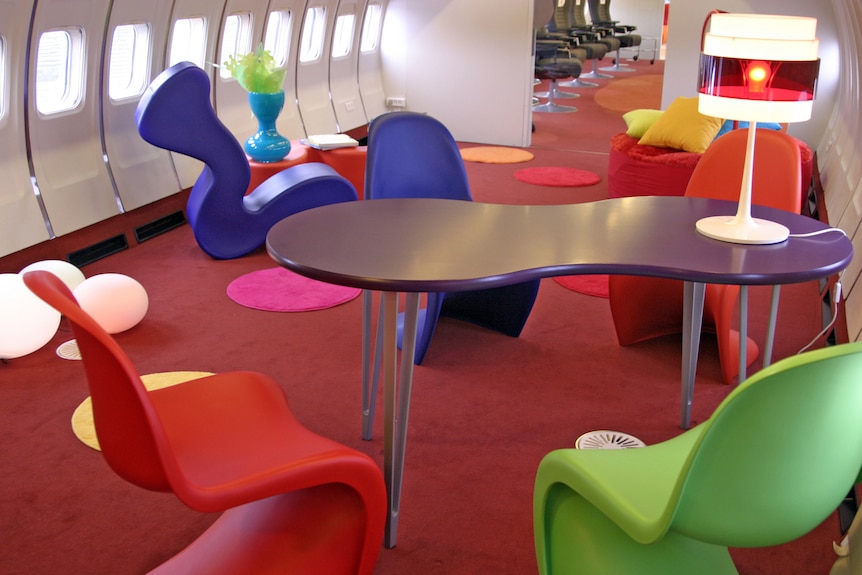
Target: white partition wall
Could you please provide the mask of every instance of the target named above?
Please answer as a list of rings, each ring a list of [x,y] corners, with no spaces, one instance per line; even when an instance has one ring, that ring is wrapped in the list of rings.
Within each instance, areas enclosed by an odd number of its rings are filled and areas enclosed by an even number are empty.
[[[30,67],[28,112],[31,153],[34,172],[53,231],[59,236],[103,220],[120,213],[117,196],[103,158],[101,135],[99,130],[100,76],[102,57],[102,43],[109,0],[38,0],[33,21],[29,62]],[[44,72],[40,78],[37,62]]]
[[[167,46],[167,59],[164,63],[163,69],[179,61],[192,61],[207,71],[212,82],[215,74],[213,64],[217,58],[216,51],[224,7],[224,0],[174,0]],[[202,163],[186,156],[171,153],[181,187],[185,189],[192,186],[202,170]]]
[[[0,231],[0,257],[49,239],[48,229],[45,224],[39,204],[32,187],[26,150],[25,127],[25,83],[27,35],[33,3],[21,1],[0,1]]]
[[[534,70],[533,45],[533,0],[508,0],[504,2],[492,2],[432,0],[388,0],[381,44],[384,70],[383,82],[387,97],[405,97],[407,109],[432,115],[445,124],[459,141],[520,146],[529,145],[531,140],[532,98]]]
[[[329,83],[329,70],[332,32],[339,0],[309,0],[303,18],[296,74],[296,85],[299,110],[307,134],[333,133],[339,131],[330,96]]]
[[[180,187],[170,154],[145,142],[139,135],[135,121],[135,111],[141,96],[152,79],[161,71],[165,56],[165,48],[171,5],[166,2],[141,2],[137,0],[113,0],[109,23],[106,34],[106,50],[103,66],[105,78],[102,88],[102,121],[104,145],[111,172],[125,210],[133,209],[178,192]]]
[[[306,0],[271,0],[269,13],[265,30],[265,43],[279,62],[283,62],[287,69],[283,88],[285,92],[285,104],[277,122],[277,128],[280,134],[293,140],[305,137],[306,133],[299,112],[296,88],[296,71],[303,13],[306,5]]]
[[[387,111],[385,101],[385,95],[382,78],[382,61],[380,47],[382,32],[382,26],[386,13],[386,0],[370,0],[365,8],[361,26],[360,43],[358,57],[358,75],[359,89],[366,118],[370,121]]]
[[[340,0],[336,14],[332,44],[329,54],[330,59],[329,82],[333,108],[336,116],[338,131],[343,132],[365,125],[367,121],[359,90],[358,68],[359,48],[362,19],[366,2],[365,0]]]

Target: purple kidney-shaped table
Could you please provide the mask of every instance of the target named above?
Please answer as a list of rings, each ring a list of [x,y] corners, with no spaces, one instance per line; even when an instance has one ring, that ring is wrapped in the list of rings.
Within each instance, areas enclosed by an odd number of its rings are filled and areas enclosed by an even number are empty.
[[[695,229],[696,220],[707,216],[736,214],[736,203],[698,198],[652,196],[623,198],[571,205],[508,205],[434,199],[393,199],[333,204],[294,214],[275,225],[268,234],[267,249],[273,259],[288,269],[317,280],[366,290],[363,339],[363,437],[369,439],[375,396],[369,384],[370,344],[370,290],[383,292],[381,311],[384,394],[384,470],[389,496],[389,517],[384,545],[395,546],[403,474],[417,319],[421,293],[463,291],[500,286],[542,277],[583,274],[622,274],[671,278],[685,281],[685,310],[682,376],[682,428],[689,426],[703,307],[705,284],[780,285],[824,278],[843,270],[852,260],[853,247],[844,234],[809,217],[753,205],[751,215],[788,226],[792,237],[777,245],[751,245],[728,243],[702,236]],[[405,291],[406,300],[400,373],[397,378],[397,294]]]

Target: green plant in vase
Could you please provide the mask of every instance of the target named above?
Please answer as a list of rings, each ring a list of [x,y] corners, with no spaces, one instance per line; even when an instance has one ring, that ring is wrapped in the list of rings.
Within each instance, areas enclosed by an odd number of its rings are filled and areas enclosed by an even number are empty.
[[[255,51],[237,57],[231,56],[223,65],[237,81],[248,93],[248,99],[251,110],[258,122],[258,131],[246,140],[243,146],[246,153],[252,160],[264,163],[281,161],[290,151],[290,141],[277,132],[276,121],[284,105],[284,92],[282,87],[287,69],[278,67],[272,54],[260,44]]]

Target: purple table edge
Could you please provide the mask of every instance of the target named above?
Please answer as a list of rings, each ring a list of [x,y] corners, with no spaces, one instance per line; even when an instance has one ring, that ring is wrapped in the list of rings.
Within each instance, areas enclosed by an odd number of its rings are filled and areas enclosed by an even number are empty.
[[[671,278],[685,281],[681,406],[681,428],[689,427],[706,283],[742,285],[741,299],[749,285],[773,285],[773,311],[777,305],[777,286],[825,278],[846,269],[853,257],[853,246],[843,233],[809,217],[753,205],[752,216],[781,223],[790,229],[791,237],[779,244],[761,245],[734,244],[708,238],[696,232],[695,222],[705,216],[735,214],[736,202],[682,197],[644,196],[565,205],[512,205],[433,199],[391,199],[335,204],[300,212],[277,223],[267,235],[267,251],[279,265],[313,279],[365,290],[363,310],[363,438],[369,440],[375,402],[369,370],[371,353],[371,290],[383,292],[381,311],[384,396],[384,468],[390,505],[384,545],[391,548],[396,544],[413,368],[413,358],[420,293],[470,290],[510,284],[536,278],[580,274],[621,274]],[[407,293],[400,373],[397,379],[396,323],[398,291]],[[767,350],[771,350],[775,317],[771,312]],[[747,312],[747,302],[740,301],[740,316]],[[453,255],[443,260],[439,254]]]

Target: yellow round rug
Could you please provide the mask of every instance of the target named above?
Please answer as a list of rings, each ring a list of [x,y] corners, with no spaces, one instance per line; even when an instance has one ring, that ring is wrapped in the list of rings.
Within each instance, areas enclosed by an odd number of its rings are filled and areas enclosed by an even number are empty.
[[[72,417],[72,429],[77,438],[86,445],[96,450],[100,449],[93,422],[92,405],[91,398],[87,397],[74,411]],[[141,376],[142,381],[148,390],[160,389],[195,379],[212,375],[212,372],[188,371],[176,371],[150,374]]]
[[[517,148],[494,146],[479,146],[475,147],[464,148],[460,150],[463,161],[486,163],[498,163],[500,164],[525,162],[533,159],[534,155],[530,152],[522,149]]]

